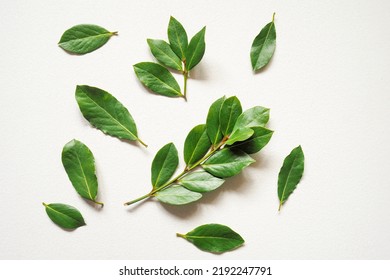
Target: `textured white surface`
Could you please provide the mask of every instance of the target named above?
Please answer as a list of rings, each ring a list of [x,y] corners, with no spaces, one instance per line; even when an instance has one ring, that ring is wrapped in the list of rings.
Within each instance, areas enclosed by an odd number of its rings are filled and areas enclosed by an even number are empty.
[[[390,228],[389,219],[390,175],[390,92],[388,68],[390,64],[389,1],[253,1],[143,1],[1,1],[0,6],[0,94],[1,145],[0,150],[0,259],[377,259],[390,258]],[[276,131],[269,145],[255,157],[258,161],[238,176],[231,179],[219,190],[209,194],[198,203],[183,207],[168,207],[152,201],[128,208],[122,206],[123,202],[148,192],[150,184],[150,165],[156,151],[167,142],[174,142],[180,152],[188,131],[197,124],[204,122],[209,105],[222,95],[238,95],[245,109],[259,104],[271,108],[271,119],[269,127]],[[188,102],[149,94],[139,83],[132,69],[134,63],[152,60],[145,38],[167,38],[166,30],[170,14],[182,22],[191,37],[206,24],[206,55],[194,71],[188,85]],[[74,90],[77,83],[100,87],[110,92],[128,107],[137,123],[140,137],[150,145],[148,149],[112,138],[93,128],[81,116],[74,97]],[[101,200],[105,202],[104,210],[96,209],[81,199],[73,189],[61,164],[60,156],[63,145],[75,137],[89,146],[96,158]],[[214,255],[203,252],[175,236],[175,232],[186,232],[199,225],[213,222],[226,224],[240,233],[246,240],[246,245],[235,251],[221,255]],[[93,23],[120,33],[100,49],[84,56],[70,56],[55,45],[65,29],[79,23]],[[296,190],[278,215],[277,176],[284,157],[299,143],[303,147],[306,158],[305,175]],[[277,49],[270,65],[262,72],[254,75],[251,70],[249,56],[250,45],[262,26],[268,22],[276,11]],[[41,205],[41,201],[68,203],[78,208],[83,214],[88,225],[69,233],[52,224]]]

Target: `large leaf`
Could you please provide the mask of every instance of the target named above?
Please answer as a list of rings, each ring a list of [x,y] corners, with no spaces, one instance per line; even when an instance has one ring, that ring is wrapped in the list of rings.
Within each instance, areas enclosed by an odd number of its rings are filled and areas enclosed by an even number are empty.
[[[234,96],[229,98],[224,101],[220,110],[220,114],[219,118],[220,124],[220,129],[223,135],[226,136],[230,135],[239,116],[241,115],[242,111],[241,103],[237,97]]]
[[[137,132],[137,128],[133,118],[127,109],[113,96],[109,93],[101,89],[84,85],[78,85],[76,88],[76,99],[83,116],[95,127],[101,130],[106,134],[120,138],[133,141],[135,140],[146,146],[138,137]]]
[[[190,167],[194,164],[198,162],[207,152],[210,148],[211,144],[209,138],[207,134],[206,125],[202,124],[196,126],[191,130],[186,138],[184,145],[184,160],[188,167]]]
[[[165,66],[174,69],[181,71],[183,70],[182,66],[182,62],[180,58],[172,51],[171,47],[168,43],[163,40],[147,39],[147,42],[150,48],[152,53],[159,62]]]
[[[153,160],[151,170],[151,179],[153,188],[155,189],[165,184],[172,176],[176,170],[178,165],[178,153],[176,148],[173,143],[168,143],[158,151]]]
[[[242,141],[246,140],[254,134],[254,131],[250,128],[244,127],[233,131],[233,132],[229,138],[226,142],[227,145],[231,145],[238,141]]]
[[[98,190],[98,183],[97,178],[95,172],[95,163],[93,154],[90,150],[86,145],[79,141],[74,139],[69,142],[63,147],[62,154],[62,162],[66,172],[73,186],[80,196],[84,198],[92,201],[103,206],[103,203],[96,201],[96,198]]]
[[[112,35],[116,35],[118,32],[111,32],[99,26],[90,24],[81,24],[72,27],[64,32],[58,44],[62,48],[67,51],[71,53],[78,54],[84,54],[89,53],[99,48],[105,44],[109,39]]]
[[[181,205],[190,203],[200,199],[202,196],[202,194],[195,192],[193,192],[179,185],[173,185],[156,193],[155,196],[161,202],[173,205]]]
[[[250,54],[252,67],[254,71],[256,71],[262,68],[268,64],[272,57],[274,53],[276,46],[276,31],[274,21],[274,15],[272,21],[273,22],[268,23],[260,32],[253,41]]]
[[[207,117],[206,126],[208,135],[213,146],[216,146],[221,141],[223,137],[222,133],[220,129],[220,120],[219,118],[222,105],[226,98],[225,95],[214,102],[210,107]]]
[[[48,204],[42,203],[45,207],[46,212],[49,217],[54,223],[63,228],[70,229],[75,229],[81,226],[86,225],[84,219],[79,211],[75,208],[69,205],[57,203]]]
[[[257,126],[264,126],[268,123],[269,119],[269,113],[270,109],[259,106],[255,106],[255,107],[249,109],[243,112],[238,118],[236,122],[233,130],[235,130],[239,128],[247,127],[249,128]]]
[[[213,253],[223,253],[237,248],[242,245],[245,241],[238,233],[234,231],[230,228],[224,225],[218,224],[207,224],[198,227],[191,231],[186,234],[177,234],[177,236],[181,237],[193,243],[197,247],[202,250]]]
[[[274,132],[270,130],[263,127],[253,127],[251,128],[254,132],[253,135],[248,139],[244,141],[235,142],[232,146],[233,148],[237,148],[245,152],[245,153],[252,154],[259,152],[262,148],[266,146],[270,140]]]
[[[301,179],[304,169],[304,153],[300,145],[292,150],[290,154],[286,157],[280,170],[278,178],[278,196],[280,201],[279,208],[280,212],[281,207],[289,197],[294,190],[295,190],[297,185]]]
[[[239,150],[234,150],[229,148],[225,148],[212,155],[202,166],[204,169],[213,175],[217,177],[224,178],[230,177],[240,173],[244,168],[248,166],[255,161],[255,160],[245,153]]]
[[[164,67],[156,63],[148,62],[141,62],[133,66],[136,74],[141,83],[154,92],[158,94],[170,97],[179,97],[183,96],[180,87],[175,79],[171,73]]]
[[[186,58],[186,67],[188,71],[194,68],[201,60],[202,59],[205,52],[205,35],[206,27],[203,27],[191,40],[188,46]]]
[[[199,192],[207,192],[212,191],[219,187],[223,184],[225,180],[218,178],[213,176],[207,172],[203,171],[196,171],[190,173],[179,180],[179,183],[184,186],[188,189],[192,191]]]
[[[188,45],[188,38],[185,30],[181,23],[171,16],[170,19],[168,27],[168,37],[170,45],[172,49],[183,62],[186,58],[186,54]]]

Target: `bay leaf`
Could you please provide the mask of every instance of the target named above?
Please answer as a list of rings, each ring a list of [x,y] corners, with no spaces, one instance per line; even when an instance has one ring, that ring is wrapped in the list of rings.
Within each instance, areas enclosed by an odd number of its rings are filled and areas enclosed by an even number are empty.
[[[133,66],[136,74],[141,83],[152,91],[158,94],[170,97],[183,97],[181,90],[179,85],[171,73],[164,67],[156,63],[148,62],[141,62]]]
[[[222,140],[223,136],[223,135],[220,129],[220,118],[219,120],[221,108],[226,98],[225,95],[217,100],[210,106],[207,117],[206,126],[208,135],[213,146],[216,146]]]
[[[104,28],[97,25],[87,24],[81,24],[72,27],[64,32],[58,44],[61,48],[71,53],[76,54],[84,54],[89,53],[101,47],[106,44],[110,37],[117,34],[117,32],[110,32]]]
[[[186,59],[186,55],[188,44],[188,39],[187,34],[184,28],[180,22],[178,20],[171,16],[170,19],[167,32],[170,45],[172,49],[179,58],[183,61]]]
[[[136,125],[133,118],[127,109],[113,96],[109,93],[101,89],[85,85],[77,85],[75,96],[80,109],[84,117],[95,127],[101,130],[106,134],[131,141],[137,141],[146,147],[147,146],[143,141],[138,138]]]
[[[177,149],[173,143],[168,143],[159,150],[155,156],[152,163],[151,172],[151,177],[152,185],[154,189],[158,188],[165,184],[172,176],[176,170],[179,162]]]
[[[238,174],[246,167],[256,161],[248,155],[242,151],[228,148],[224,148],[213,155],[204,162],[201,166],[208,172],[217,177],[224,178],[230,177]]]
[[[186,138],[184,145],[184,159],[187,167],[191,167],[191,166],[199,161],[202,157],[206,155],[206,154],[210,148],[211,144],[209,138],[207,134],[206,125],[202,124],[196,126],[191,130]]]
[[[304,153],[300,145],[292,150],[290,154],[286,157],[280,170],[278,178],[278,195],[280,203],[279,206],[279,212],[284,202],[288,199],[292,192],[296,189],[297,185],[301,179],[304,171]]]
[[[176,70],[181,71],[183,70],[182,66],[182,62],[180,58],[172,51],[171,47],[168,43],[163,40],[151,39],[147,39],[147,42],[153,55],[161,64],[165,66]]]
[[[155,196],[161,202],[173,205],[182,205],[190,203],[199,200],[202,196],[203,195],[197,192],[193,192],[179,185],[173,185],[168,188],[162,190],[156,193]]]
[[[251,128],[254,132],[252,136],[248,139],[244,141],[240,141],[236,142],[230,147],[235,148],[236,148],[241,150],[248,154],[253,154],[258,152],[267,145],[271,138],[274,132],[270,130],[260,126],[258,127],[253,127]]]
[[[266,25],[255,38],[252,44],[251,50],[250,54],[252,67],[254,71],[256,71],[262,68],[268,64],[272,57],[274,53],[276,46],[276,32],[274,20],[274,14],[271,22]]]
[[[80,196],[97,204],[103,206],[103,203],[96,201],[98,190],[98,183],[96,175],[95,166],[95,162],[94,157],[92,153],[88,147],[83,143],[77,140],[73,139],[64,146],[62,152],[62,163],[70,181],[77,192]]]
[[[234,96],[227,98],[223,103],[220,112],[219,120],[220,124],[220,129],[223,135],[226,136],[230,135],[233,129],[238,118],[241,114],[242,113],[242,109],[241,104],[238,98]]]
[[[203,27],[198,33],[194,35],[190,42],[188,46],[186,58],[186,67],[188,71],[192,69],[200,62],[204,55],[205,51],[205,35],[206,27]]]
[[[77,209],[72,206],[65,204],[57,203],[45,204],[47,203],[42,203],[45,207],[46,212],[49,217],[54,223],[63,228],[68,229],[75,229],[81,226],[86,225],[84,219],[81,214]]]
[[[203,171],[194,171],[179,179],[178,183],[182,185],[188,189],[195,192],[209,192],[214,190],[221,186],[224,182],[225,180],[215,177],[207,172]]]
[[[241,246],[245,241],[238,233],[234,231],[230,228],[224,225],[218,224],[206,224],[201,226],[200,226],[189,232],[185,234],[177,234],[177,236],[181,237],[187,240],[192,243],[198,248],[204,251],[215,253],[222,253],[233,250]]]
[[[247,127],[249,128],[257,126],[265,126],[268,122],[269,121],[270,109],[259,106],[255,106],[255,107],[249,109],[245,111],[238,117],[233,129],[233,131],[239,128]]]
[[[254,132],[251,128],[243,127],[241,128],[235,129],[229,138],[226,142],[227,145],[231,145],[238,141],[242,141],[246,140],[251,137],[254,133]]]

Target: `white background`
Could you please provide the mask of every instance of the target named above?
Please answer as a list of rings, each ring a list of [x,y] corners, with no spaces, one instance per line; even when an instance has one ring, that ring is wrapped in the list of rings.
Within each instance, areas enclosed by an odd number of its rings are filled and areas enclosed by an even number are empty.
[[[390,195],[390,103],[389,68],[390,62],[389,1],[346,0],[342,1],[143,1],[1,1],[0,6],[0,119],[1,123],[0,154],[0,259],[388,259],[390,255],[389,199]],[[126,208],[122,203],[146,193],[150,187],[150,164],[157,150],[168,142],[174,142],[181,153],[186,135],[193,126],[204,123],[210,103],[223,95],[238,95],[245,110],[258,104],[272,109],[269,126],[275,133],[269,145],[254,158],[258,161],[197,203],[181,207],[165,206],[153,200]],[[206,25],[206,52],[202,61],[194,70],[188,84],[188,102],[150,94],[136,79],[131,65],[143,61],[153,61],[146,42],[147,38],[167,39],[166,31],[170,14],[182,22],[190,37]],[[131,112],[137,124],[140,138],[149,144],[148,149],[120,141],[95,129],[82,117],[74,97],[76,84],[85,84],[102,88],[116,96]],[[95,155],[99,185],[99,199],[105,203],[104,209],[90,205],[78,196],[67,177],[60,158],[63,145],[74,138],[84,142]],[[247,242],[240,249],[220,255],[205,253],[175,236],[176,232],[184,233],[200,225],[212,222],[226,224],[241,234]],[[69,55],[57,46],[62,33],[72,26],[81,23],[92,23],[120,33],[100,49],[84,56]],[[306,158],[305,174],[297,189],[278,214],[277,176],[284,158],[296,145],[302,145]],[[277,47],[273,59],[266,69],[254,75],[251,70],[249,55],[251,43],[262,27],[271,20],[272,12],[276,12]],[[88,225],[71,232],[62,230],[50,221],[41,205],[42,201],[72,204],[82,212]],[[182,85],[182,77],[177,75],[178,82]]]

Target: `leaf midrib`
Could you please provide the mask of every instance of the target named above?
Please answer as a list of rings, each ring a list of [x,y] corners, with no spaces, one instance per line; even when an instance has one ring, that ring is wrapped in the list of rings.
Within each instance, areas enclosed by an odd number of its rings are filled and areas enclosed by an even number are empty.
[[[93,202],[94,198],[92,198],[92,193],[91,195],[90,187],[88,183],[87,179],[85,175],[84,170],[81,164],[81,162],[78,155],[76,153],[76,157],[78,161],[80,168],[82,172],[83,177],[88,191],[88,194],[91,200],[92,200]]]
[[[194,149],[188,162],[188,164],[189,164],[193,163],[191,162],[195,154],[195,153],[199,147],[199,143],[202,138],[205,132],[206,134],[207,132],[208,131],[204,130],[201,135],[198,139],[198,141],[197,141]]]
[[[154,186],[155,188],[159,187],[158,184],[159,180],[165,165],[166,165],[166,162],[169,154],[172,147],[173,146],[170,146],[167,152],[163,161],[162,167],[161,167],[157,177],[154,185],[156,186]]]
[[[107,33],[100,34],[91,36],[89,36],[81,38],[72,39],[67,41],[61,42],[59,42],[59,45],[63,45],[63,44],[72,42],[77,41],[81,41],[85,40],[99,37],[103,36],[107,36],[108,37],[112,36],[112,33],[111,32],[107,32]]]
[[[181,42],[179,39],[179,35],[178,34],[176,23],[175,23],[173,27],[174,28],[174,32],[176,36],[176,39],[182,55],[182,58],[185,58],[185,54],[182,47]]]
[[[167,86],[171,89],[176,93],[178,93],[178,95],[182,95],[180,91],[179,93],[176,89],[173,88],[168,84],[162,80],[152,73],[146,70],[139,67],[134,66],[137,68],[148,73],[154,77],[158,80],[163,84]]]
[[[189,69],[192,65],[192,62],[196,53],[197,50],[200,45],[200,42],[202,38],[198,38],[200,39],[197,41],[195,49],[192,55],[189,64],[188,62],[188,67]]]
[[[291,168],[290,169],[285,183],[284,186],[281,198],[281,202],[285,201],[284,200],[284,195],[287,187],[287,183],[288,183],[291,172],[293,168],[295,162],[298,157],[298,155],[296,155],[291,165]]]
[[[172,57],[167,54],[169,53],[164,52],[164,51],[161,47],[160,49],[157,45],[153,45],[157,48],[156,49],[160,51],[168,58],[176,65],[178,66],[178,69],[179,67],[181,71],[182,67],[181,65],[176,63],[176,62]]]
[[[72,217],[65,214],[54,209],[48,205],[46,205],[46,207],[55,212],[71,219],[75,221],[79,224],[80,224],[82,223],[78,220]]]
[[[260,56],[265,44],[268,40],[269,35],[272,28],[274,24],[274,23],[272,20],[269,30],[268,29],[267,34],[265,38],[264,43],[261,45],[258,57],[256,61],[256,65],[259,62]]]
[[[240,239],[227,238],[223,237],[206,236],[197,236],[185,235],[186,238],[201,239],[217,239],[226,240],[241,241]]]

